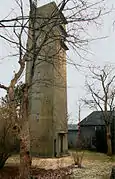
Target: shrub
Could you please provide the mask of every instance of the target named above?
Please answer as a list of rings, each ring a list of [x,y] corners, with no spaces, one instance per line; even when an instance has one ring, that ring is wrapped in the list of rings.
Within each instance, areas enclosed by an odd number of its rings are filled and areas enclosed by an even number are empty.
[[[74,151],[76,152],[72,152],[72,156],[74,160],[75,165],[79,166],[77,167],[80,168],[82,167],[82,163],[84,155],[84,151],[82,152]]]
[[[16,137],[13,133],[12,127],[13,125],[12,121],[10,119],[9,111],[7,107],[3,105],[4,106],[0,106],[0,170],[4,165],[9,156],[11,156],[12,153],[16,152],[16,151],[19,146],[19,143],[17,138]],[[17,144],[17,147],[16,146]]]

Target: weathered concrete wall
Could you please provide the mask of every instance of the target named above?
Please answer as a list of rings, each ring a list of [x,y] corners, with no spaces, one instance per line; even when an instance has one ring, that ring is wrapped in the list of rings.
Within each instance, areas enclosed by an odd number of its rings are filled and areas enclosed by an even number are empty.
[[[31,75],[31,70],[33,62],[32,58],[32,54],[30,54],[29,59],[27,63],[26,74],[26,82],[32,83],[31,87],[29,91],[29,110],[30,116],[29,120],[30,124],[31,146],[32,153],[41,156],[50,156],[50,157],[55,155],[55,152],[59,157],[61,150],[60,144],[61,146],[63,142],[63,154],[66,153],[68,149],[67,138],[67,117],[66,119],[67,111],[67,105],[66,82],[66,52],[62,48],[60,43],[61,33],[59,26],[62,22],[62,21],[57,13],[56,6],[54,2],[39,8],[37,8],[36,13],[37,20],[36,21],[36,33],[35,31],[36,39],[36,44],[37,50],[36,48],[37,55],[35,61],[33,78]],[[32,41],[30,37],[28,40],[28,48],[31,48]],[[63,141],[62,143],[60,137],[60,132],[63,137]],[[29,34],[31,37],[31,30]]]

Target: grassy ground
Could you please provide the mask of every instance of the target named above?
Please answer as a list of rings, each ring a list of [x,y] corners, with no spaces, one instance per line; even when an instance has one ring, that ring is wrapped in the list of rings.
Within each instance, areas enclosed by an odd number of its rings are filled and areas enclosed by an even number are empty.
[[[80,152],[78,152],[82,154],[84,151],[84,159],[87,160],[85,159],[90,160],[95,160],[106,161],[107,160],[108,161],[115,162],[115,155],[114,155],[110,157],[105,154],[91,151],[85,150]]]
[[[98,179],[110,179],[110,175],[111,171],[113,165],[115,165],[115,156],[109,157],[105,154],[99,153],[89,151],[84,151],[80,152],[79,151],[79,156],[83,155],[81,154],[84,152],[83,162],[82,164],[84,168],[83,169],[79,169],[77,168],[73,169],[73,178],[80,179],[93,179],[91,178]],[[75,152],[76,151],[71,151],[71,153]]]

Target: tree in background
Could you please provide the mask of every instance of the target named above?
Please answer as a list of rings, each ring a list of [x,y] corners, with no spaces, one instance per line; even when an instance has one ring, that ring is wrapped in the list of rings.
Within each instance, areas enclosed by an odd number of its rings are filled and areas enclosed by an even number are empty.
[[[107,148],[107,153],[110,157],[112,155],[112,151],[111,132],[111,124],[113,119],[115,106],[115,77],[114,72],[115,74],[114,68],[108,65],[103,66],[105,67],[96,67],[94,66],[89,68],[90,72],[87,78],[86,79],[86,83],[85,85],[88,93],[88,97],[85,99],[84,100],[85,104],[89,106],[91,108],[96,109],[102,111],[103,117],[104,123],[105,121],[106,131]]]
[[[20,178],[28,178],[30,175],[30,167],[31,163],[30,150],[29,123],[28,125],[28,93],[29,87],[33,84],[25,84],[22,89],[23,97],[21,103],[21,108],[20,125],[18,122],[17,106],[15,98],[15,88],[20,79],[24,73],[26,61],[31,60],[33,61],[32,69],[32,73],[34,73],[34,69],[36,64],[36,57],[39,56],[41,50],[43,46],[49,43],[49,31],[45,35],[42,44],[37,49],[36,40],[41,37],[39,36],[36,37],[35,33],[38,29],[35,28],[36,18],[36,1],[29,0],[28,4],[30,8],[29,10],[29,14],[25,16],[24,7],[24,0],[15,0],[20,10],[20,14],[13,18],[9,14],[6,18],[0,19],[0,28],[3,29],[2,33],[0,34],[0,38],[6,41],[12,47],[18,51],[18,53],[12,55],[16,56],[19,66],[19,70],[15,73],[13,78],[11,80],[9,85],[7,86],[0,84],[0,88],[6,90],[8,99],[8,108],[10,109],[9,118],[13,124],[13,129],[18,137],[20,138],[20,164],[21,168],[20,173]],[[96,23],[96,19],[102,14],[101,9],[99,9],[100,3],[103,3],[103,1],[94,3],[89,3],[88,1],[78,0],[62,0],[58,6],[60,13],[64,12],[68,25],[66,37],[62,37],[62,41],[65,40],[68,44],[70,46],[80,55],[80,50],[84,50],[83,46],[88,44],[92,39],[86,38],[85,39],[82,35],[85,31],[91,22]],[[42,32],[45,27],[52,22],[52,18],[56,18],[57,14],[53,13],[51,18],[47,19],[47,23],[45,20],[40,28]],[[28,49],[28,41],[26,44],[25,42],[27,39],[32,41],[31,48]],[[68,60],[68,63],[76,66],[77,63],[72,61],[73,60]],[[51,28],[56,28],[54,27],[61,24],[60,20]],[[28,29],[31,29],[32,34],[28,34]],[[55,36],[56,41],[60,36]]]

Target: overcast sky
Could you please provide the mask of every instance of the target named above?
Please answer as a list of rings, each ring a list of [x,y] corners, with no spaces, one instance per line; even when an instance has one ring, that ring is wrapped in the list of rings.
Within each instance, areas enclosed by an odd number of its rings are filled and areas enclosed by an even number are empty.
[[[81,65],[86,66],[89,64],[95,64],[102,65],[108,63],[110,63],[114,65],[115,61],[115,32],[114,28],[113,23],[115,19],[115,0],[107,0],[106,2],[106,6],[109,9],[113,8],[113,12],[105,16],[99,21],[100,25],[97,28],[93,26],[90,26],[88,30],[92,37],[99,37],[108,36],[108,38],[101,40],[93,41],[89,46],[90,53],[86,56],[89,61],[84,60],[83,59],[81,63],[81,59],[75,54],[70,49],[68,52],[69,57],[71,57],[73,61],[74,60],[78,61],[78,64],[83,64]],[[71,117],[72,118],[76,121],[77,120],[78,112],[78,101],[81,97],[85,95],[84,82],[85,76],[88,72],[85,68],[81,67],[77,70],[75,67],[68,65],[67,72],[68,95],[68,111]],[[4,59],[1,58],[5,57],[10,51],[10,46],[6,44],[3,40],[0,39],[0,74],[1,72],[0,79],[0,83],[2,83],[8,85],[13,75],[13,72],[17,70],[18,66],[16,57]],[[16,12],[16,5],[13,0],[5,0],[0,2],[0,19],[3,18],[8,15],[11,11],[11,10],[15,9],[15,14]],[[82,119],[87,116],[90,112],[89,110],[85,108],[86,109],[82,109],[81,114]],[[40,0],[42,1],[38,1],[38,5],[42,5],[45,3],[51,2],[51,0]],[[25,4],[25,10],[27,11],[28,7],[26,4],[27,0],[24,0]],[[3,90],[0,90],[0,97],[4,94]],[[0,28],[0,33],[1,35],[2,31]],[[60,1],[56,0],[57,4]]]

